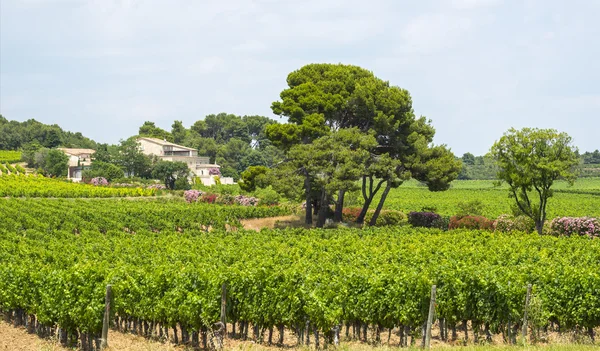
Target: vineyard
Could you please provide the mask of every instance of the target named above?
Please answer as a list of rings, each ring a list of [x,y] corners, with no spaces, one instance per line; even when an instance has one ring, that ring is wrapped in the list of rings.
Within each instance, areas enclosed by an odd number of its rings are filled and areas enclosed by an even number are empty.
[[[479,201],[484,204],[484,215],[489,218],[497,218],[500,214],[512,213],[511,207],[515,201],[508,197],[508,188],[494,188],[491,181],[454,181],[452,189],[442,192],[429,192],[427,188],[411,184],[394,189],[390,193],[386,202],[386,208],[405,212],[418,211],[427,208],[431,209],[440,214],[449,216],[456,214],[458,204],[462,202]],[[555,191],[554,196],[548,200],[548,215],[550,219],[555,217],[564,216],[580,217],[585,216],[600,217],[600,181],[598,178],[586,179],[578,181],[574,187],[568,187],[561,183]]]
[[[156,194],[156,189],[130,188],[108,187],[95,186],[89,184],[75,183],[68,181],[31,175],[30,176],[14,175],[13,174],[0,176],[0,197],[46,197],[69,198],[115,197],[127,197],[152,196]]]
[[[223,229],[240,226],[239,219],[271,217],[290,213],[286,210],[280,207],[224,206],[200,203],[189,204],[182,201],[156,199],[125,200],[100,199],[0,199],[0,212],[5,216],[0,223],[0,230],[25,233],[30,230],[43,232],[66,231],[72,233],[80,233],[85,232],[105,234],[109,231],[122,231],[133,234],[144,230],[153,232],[172,231],[178,232],[189,231],[206,231],[210,229]]]
[[[407,227],[360,230],[356,229],[315,230],[212,231],[198,230],[198,224],[215,226],[209,220],[217,215],[224,225],[233,218],[256,215],[242,211],[264,211],[260,215],[273,215],[267,209],[162,203],[158,201],[133,201],[126,207],[118,202],[105,208],[106,200],[95,200],[88,211],[69,212],[87,200],[9,200],[0,201],[1,211],[8,211],[11,221],[0,228],[0,307],[16,325],[26,324],[44,334],[58,330],[61,342],[68,345],[79,340],[86,350],[98,337],[102,327],[105,287],[111,283],[113,292],[113,327],[148,336],[170,336],[170,341],[198,345],[200,335],[204,343],[212,325],[220,319],[222,285],[226,286],[226,315],[235,336],[260,340],[268,333],[270,340],[274,330],[293,332],[299,342],[331,343],[337,332],[367,342],[381,342],[385,330],[399,335],[402,347],[421,338],[428,311],[431,285],[437,285],[437,313],[443,340],[464,339],[489,339],[496,333],[513,342],[521,325],[527,283],[533,286],[530,314],[530,332],[539,336],[550,327],[563,332],[578,331],[593,337],[595,327],[600,326],[600,241],[581,237],[559,238],[518,233],[504,234],[474,231],[441,232]],[[144,222],[165,220],[159,233]],[[130,222],[145,212],[153,213],[136,224]],[[199,216],[187,223],[187,216]],[[106,218],[108,226],[98,228]],[[135,228],[135,235],[123,228]]]
[[[16,163],[21,161],[21,153],[22,152],[18,151],[0,150],[0,163],[7,163],[11,164],[12,163]]]

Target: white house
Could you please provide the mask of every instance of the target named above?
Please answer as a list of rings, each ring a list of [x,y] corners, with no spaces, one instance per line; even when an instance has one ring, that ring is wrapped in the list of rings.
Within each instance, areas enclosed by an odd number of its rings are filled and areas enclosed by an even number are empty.
[[[158,157],[163,160],[175,162],[177,161],[186,163],[191,172],[201,180],[203,184],[209,186],[215,184],[215,180],[213,175],[209,174],[211,169],[220,169],[219,165],[210,163],[209,157],[202,156],[198,156],[196,149],[175,144],[161,139],[146,137],[139,137],[137,140],[140,146],[141,151],[146,155],[153,155]],[[221,177],[220,180],[222,184],[233,184],[233,178]]]
[[[78,182],[82,180],[82,174],[83,170],[90,168],[92,162],[91,157],[96,151],[92,149],[66,148],[56,148],[62,151],[69,157],[68,170],[67,178]]]

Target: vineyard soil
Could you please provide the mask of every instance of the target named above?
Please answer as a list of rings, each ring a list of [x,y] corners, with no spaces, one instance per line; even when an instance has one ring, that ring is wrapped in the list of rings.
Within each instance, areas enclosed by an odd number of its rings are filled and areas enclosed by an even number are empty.
[[[4,322],[0,321],[0,350],[23,351],[65,351],[73,349],[60,346],[56,340],[39,338],[35,335],[28,334],[24,328],[15,328]],[[118,332],[110,330],[109,335],[110,346],[106,351],[181,351],[186,350],[185,346],[177,346],[172,344],[149,340],[138,336]],[[471,345],[457,349],[463,351],[521,350],[572,351],[582,351],[593,350],[598,346],[588,345],[569,344],[567,339],[556,334],[551,334],[551,344],[522,347],[498,345],[475,346]],[[295,337],[289,333],[287,333],[284,347],[261,345],[251,341],[244,341],[228,338],[225,344],[225,350],[254,350],[259,351],[288,349],[299,350],[309,350],[305,347],[294,347]],[[343,342],[338,350],[359,351],[376,351],[403,350],[393,346],[395,340],[391,340],[391,345],[373,346],[350,342]],[[454,347],[439,342],[435,338],[432,342],[432,349],[449,349]],[[440,333],[434,330],[434,336]]]

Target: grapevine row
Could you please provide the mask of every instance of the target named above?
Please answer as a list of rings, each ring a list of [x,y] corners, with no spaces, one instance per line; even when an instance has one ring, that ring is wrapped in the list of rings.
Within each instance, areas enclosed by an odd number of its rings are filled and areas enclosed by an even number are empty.
[[[14,316],[35,316],[39,324],[51,328],[59,326],[67,341],[70,335],[97,335],[102,325],[105,286],[110,283],[113,288],[116,326],[150,333],[156,331],[180,334],[184,342],[206,332],[219,319],[222,283],[227,287],[227,320],[245,335],[251,325],[257,335],[274,327],[293,331],[300,336],[315,330],[330,341],[334,327],[345,326],[360,330],[371,325],[378,331],[394,328],[414,337],[419,337],[427,316],[431,284],[437,285],[437,315],[450,330],[470,322],[474,329],[491,334],[508,332],[509,324],[516,332],[523,314],[523,301],[527,284],[532,284],[537,312],[530,312],[531,325],[540,328],[552,323],[562,330],[583,329],[591,332],[600,325],[600,241],[579,237],[561,238],[514,233],[506,234],[473,231],[439,232],[405,227],[361,230],[354,229],[318,230],[264,230],[259,233],[214,231],[209,233],[190,230],[180,233],[169,229],[159,233],[142,230],[133,235],[118,231],[73,233],[67,230],[43,231],[33,229],[17,232],[0,228],[0,308]]]

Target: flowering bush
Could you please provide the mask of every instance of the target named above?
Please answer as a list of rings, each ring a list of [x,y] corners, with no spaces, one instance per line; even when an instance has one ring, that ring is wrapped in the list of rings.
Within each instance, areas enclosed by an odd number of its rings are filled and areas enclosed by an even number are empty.
[[[209,175],[211,175],[220,176],[221,174],[220,169],[215,167],[214,168],[210,168],[209,171]]]
[[[146,189],[166,190],[166,186],[163,184],[153,184],[146,187],[148,188]]]
[[[135,184],[125,183],[112,183],[111,186],[114,187],[125,187],[130,188],[137,187],[139,186]]]
[[[215,203],[217,199],[217,195],[215,194],[203,194],[200,199],[201,202],[209,203],[211,204]]]
[[[361,211],[361,208],[351,207],[353,208],[343,208],[342,211],[342,220],[345,222],[355,222],[359,215]],[[305,204],[304,202],[304,207],[303,207],[305,210]]]
[[[108,182],[106,178],[102,177],[94,177],[96,178],[92,178],[90,181],[91,184],[97,186],[104,186],[108,185]]]
[[[561,218],[556,218],[551,221],[550,226],[551,234],[559,236],[585,235],[591,238],[600,238],[600,220],[592,217],[563,217]]]
[[[450,217],[449,229],[457,229],[462,228],[476,230],[474,229],[485,230],[493,230],[494,221],[490,220],[485,217],[481,216],[465,216],[461,217],[457,216]]]
[[[430,228],[434,227],[435,223],[441,221],[441,215],[431,212],[410,212],[408,215],[408,221],[412,226],[417,227],[423,227]]]
[[[245,196],[243,195],[238,195],[236,196],[235,197],[235,202],[240,205],[245,206],[255,206],[258,204],[259,200],[258,198]]]
[[[201,191],[197,190],[188,190],[184,192],[184,197],[185,199],[188,203],[197,202],[202,194],[203,194]]]
[[[520,216],[516,217],[508,214],[503,214],[498,217],[494,222],[493,226],[495,231],[504,232],[518,231],[527,232],[533,232],[535,227],[534,221],[530,218],[526,216]]]

